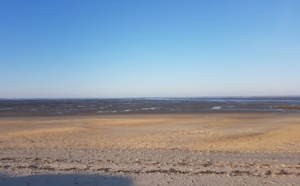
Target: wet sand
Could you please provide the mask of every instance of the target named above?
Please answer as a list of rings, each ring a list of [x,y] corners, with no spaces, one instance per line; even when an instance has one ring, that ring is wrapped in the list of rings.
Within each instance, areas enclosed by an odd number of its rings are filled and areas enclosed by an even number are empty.
[[[300,184],[300,114],[294,113],[240,113],[206,114],[167,114],[127,115],[79,116],[41,117],[1,117],[0,122],[0,175],[0,185],[11,185],[21,183],[30,183],[30,185],[48,185],[42,180],[60,180],[60,184],[77,185],[117,185],[122,182],[126,185],[215,185],[261,185]]]

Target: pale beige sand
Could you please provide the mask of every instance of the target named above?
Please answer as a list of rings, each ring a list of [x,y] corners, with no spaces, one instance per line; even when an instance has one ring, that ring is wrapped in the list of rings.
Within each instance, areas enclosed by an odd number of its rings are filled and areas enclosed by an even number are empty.
[[[300,115],[294,114],[202,114],[200,115],[131,115],[92,117],[57,117],[53,118],[49,117],[33,118],[1,118],[0,125],[1,129],[0,134],[0,149],[11,148],[23,148],[28,149],[35,148],[73,148],[77,149],[84,148],[98,148],[153,149],[181,149],[200,150],[223,151],[255,151],[272,152],[276,151],[283,152],[300,152]]]
[[[201,114],[197,115],[179,114],[175,115],[119,115],[84,117],[46,117],[0,118],[0,185],[6,186],[17,185],[60,185],[191,185],[300,185],[300,114]]]

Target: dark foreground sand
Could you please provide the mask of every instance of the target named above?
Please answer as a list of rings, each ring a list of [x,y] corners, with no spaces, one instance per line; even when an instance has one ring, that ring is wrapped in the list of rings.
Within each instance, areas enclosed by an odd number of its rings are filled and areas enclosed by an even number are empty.
[[[300,185],[300,114],[251,114],[202,114],[194,115],[186,114],[160,115],[156,114],[148,115],[121,115],[78,117],[48,117],[0,118],[0,185],[88,185],[246,185]]]

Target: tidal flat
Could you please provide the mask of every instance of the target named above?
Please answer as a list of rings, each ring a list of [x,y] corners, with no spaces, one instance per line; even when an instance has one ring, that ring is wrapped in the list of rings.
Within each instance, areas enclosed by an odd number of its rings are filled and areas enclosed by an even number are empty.
[[[93,116],[59,116],[1,117],[0,124],[0,175],[0,185],[43,185],[50,185],[54,183],[66,185],[218,185],[278,185],[282,184],[300,185],[300,114],[296,113],[202,113],[198,114],[120,114]]]

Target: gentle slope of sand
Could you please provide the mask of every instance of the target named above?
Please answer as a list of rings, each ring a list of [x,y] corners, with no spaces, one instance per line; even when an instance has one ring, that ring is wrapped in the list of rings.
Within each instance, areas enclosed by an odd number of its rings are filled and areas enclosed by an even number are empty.
[[[259,185],[300,184],[300,114],[264,114],[260,113],[254,114],[180,114],[160,115],[156,114],[148,115],[117,115],[78,117],[48,117],[0,118],[0,185],[20,185],[28,183],[32,185],[50,185],[54,182],[64,185],[119,185],[123,183],[127,185],[248,185]]]
[[[75,149],[82,148],[94,148],[157,149],[180,149],[199,150],[222,151],[255,151],[272,152],[276,151],[285,152],[300,152],[300,120],[298,115],[294,114],[205,114],[201,115],[134,115],[91,117],[79,117],[33,118],[1,119],[0,123],[1,129],[0,137],[1,149],[10,148],[63,148],[70,147]]]

